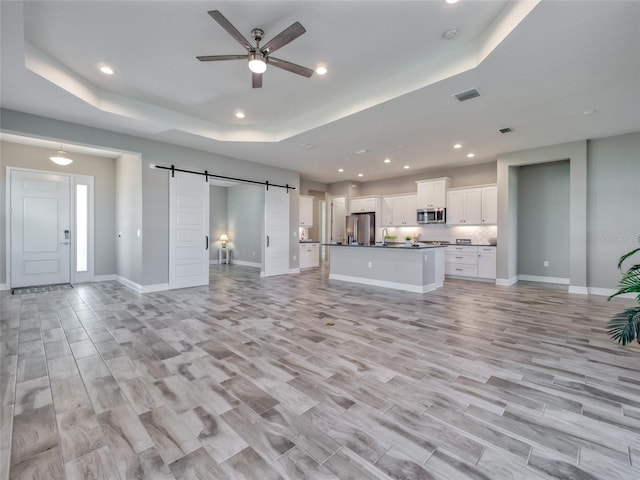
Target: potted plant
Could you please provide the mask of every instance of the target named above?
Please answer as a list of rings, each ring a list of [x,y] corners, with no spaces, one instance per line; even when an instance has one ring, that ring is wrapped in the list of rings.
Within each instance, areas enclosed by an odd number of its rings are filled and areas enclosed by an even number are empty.
[[[608,321],[608,333],[612,339],[623,345],[630,343],[635,340],[640,344],[640,306],[636,306],[627,309],[617,314]],[[619,258],[618,267],[621,271],[623,275],[619,283],[619,290],[609,297],[608,300],[616,296],[627,293],[638,293],[636,299],[640,304],[640,264],[631,265],[626,271],[623,271],[622,265],[625,260],[640,252],[640,247],[638,247]],[[637,240],[640,242],[640,235]]]
[[[412,244],[413,238],[411,236],[407,235],[405,238],[405,246],[412,246]]]

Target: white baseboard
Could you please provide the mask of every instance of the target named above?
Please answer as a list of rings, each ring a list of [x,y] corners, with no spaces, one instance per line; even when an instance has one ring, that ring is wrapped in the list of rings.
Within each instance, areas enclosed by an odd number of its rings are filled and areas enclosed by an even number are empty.
[[[569,278],[558,277],[540,276],[533,275],[519,274],[517,279],[524,281],[540,282],[547,283],[559,284],[568,285],[571,283]]]
[[[261,263],[245,261],[241,260],[232,259],[232,264],[257,268],[261,268],[262,264]]]
[[[215,265],[219,264],[219,261],[217,260],[210,260],[209,263],[211,265]]]
[[[300,268],[293,268],[289,269],[289,274],[293,274],[300,273]]]
[[[114,281],[118,281],[118,276],[114,274],[110,274],[112,275],[100,275],[94,276],[93,281],[94,282]]]
[[[422,286],[397,282],[393,282],[352,276],[336,274],[330,274],[329,279],[361,284],[386,288],[406,291],[414,293],[424,293],[435,290],[442,287],[443,283],[435,283]]]
[[[588,288],[583,286],[574,286],[570,285],[568,291],[568,293],[573,294],[588,295],[589,293]]]
[[[169,290],[169,286],[167,282],[162,284],[145,285],[141,287],[141,293],[151,293],[161,291],[165,291]]]
[[[111,281],[117,281],[123,285],[133,290],[138,293],[150,293],[160,291],[165,291],[170,289],[168,283],[157,284],[153,285],[141,285],[123,277],[118,275],[101,275],[94,277],[94,282]]]
[[[615,293],[617,289],[604,288],[596,287],[588,287],[588,293],[592,295],[605,296],[610,296]],[[627,293],[618,296],[615,298],[622,298],[635,299],[638,295],[634,293]]]
[[[0,291],[7,290],[9,289],[8,284],[4,283],[1,283],[0,286]]]
[[[515,276],[510,278],[504,279],[500,278],[496,278],[495,284],[499,286],[510,286],[515,284],[518,280],[518,276]]]

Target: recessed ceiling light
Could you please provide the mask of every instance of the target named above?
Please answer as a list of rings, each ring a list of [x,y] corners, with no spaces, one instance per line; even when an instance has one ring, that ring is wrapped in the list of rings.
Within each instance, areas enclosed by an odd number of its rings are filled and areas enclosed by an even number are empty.
[[[407,169],[411,168],[410,167],[409,165],[406,165],[402,168]]]
[[[345,171],[343,170],[345,169],[342,168],[338,169],[338,173],[339,171],[341,173]]]
[[[363,177],[364,176],[363,173],[358,173],[357,177],[358,176],[359,177]]]
[[[455,149],[459,149],[463,146],[459,143],[457,143],[453,145],[453,148]]]
[[[385,158],[387,159],[384,159],[384,163],[386,164],[391,163],[391,160],[389,158]]]
[[[364,149],[361,149],[355,152],[357,154],[364,154],[370,152],[368,151],[370,150],[362,148]]]
[[[453,4],[458,3],[459,0],[446,0],[446,3],[449,4]]]
[[[241,111],[239,111],[235,113],[236,118],[243,119],[241,118],[245,118],[245,114]]]
[[[114,70],[110,67],[105,65],[105,66],[100,67],[100,71],[105,74],[108,75],[112,75],[114,74]]]
[[[468,158],[472,158],[476,155],[473,153],[468,153],[467,156]]]
[[[315,71],[318,75],[325,75],[327,72],[328,71],[326,67],[324,66],[318,66]]]
[[[587,110],[589,111],[584,111],[583,114],[585,116],[593,115],[597,113],[597,110]]]

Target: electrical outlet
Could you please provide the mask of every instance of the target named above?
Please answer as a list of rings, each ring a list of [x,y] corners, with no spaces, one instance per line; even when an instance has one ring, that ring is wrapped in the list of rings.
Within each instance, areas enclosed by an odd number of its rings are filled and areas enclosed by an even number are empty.
[[[546,260],[543,262],[543,266],[545,267],[549,267],[549,262],[550,261]]]
[[[293,257],[294,262],[296,260],[297,258],[297,257],[295,254]]]
[[[372,262],[368,262],[368,268],[372,268]]]

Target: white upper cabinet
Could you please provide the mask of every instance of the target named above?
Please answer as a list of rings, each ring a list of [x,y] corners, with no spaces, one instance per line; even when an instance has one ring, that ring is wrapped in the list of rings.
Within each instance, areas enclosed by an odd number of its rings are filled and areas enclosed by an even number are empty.
[[[494,185],[488,186],[467,188],[451,189],[447,192],[447,225],[466,225],[497,224],[497,187]]]
[[[417,197],[414,193],[409,195],[382,197],[381,227],[406,226],[413,226],[417,225]]]
[[[377,212],[378,201],[379,197],[359,197],[351,199],[350,205],[350,213]]]
[[[394,226],[393,209],[393,201],[394,197],[383,197],[381,203],[381,227],[389,227]]]
[[[309,227],[313,226],[313,197],[300,195],[299,200],[299,226]]]
[[[488,186],[482,188],[482,224],[497,224],[497,186]]]
[[[396,226],[410,226],[417,225],[417,195],[406,195],[402,196],[393,197],[393,221]]]
[[[417,184],[417,209],[432,208],[443,208],[447,207],[447,198],[446,193],[450,183],[450,178],[446,177],[437,179],[421,181],[416,182]]]

